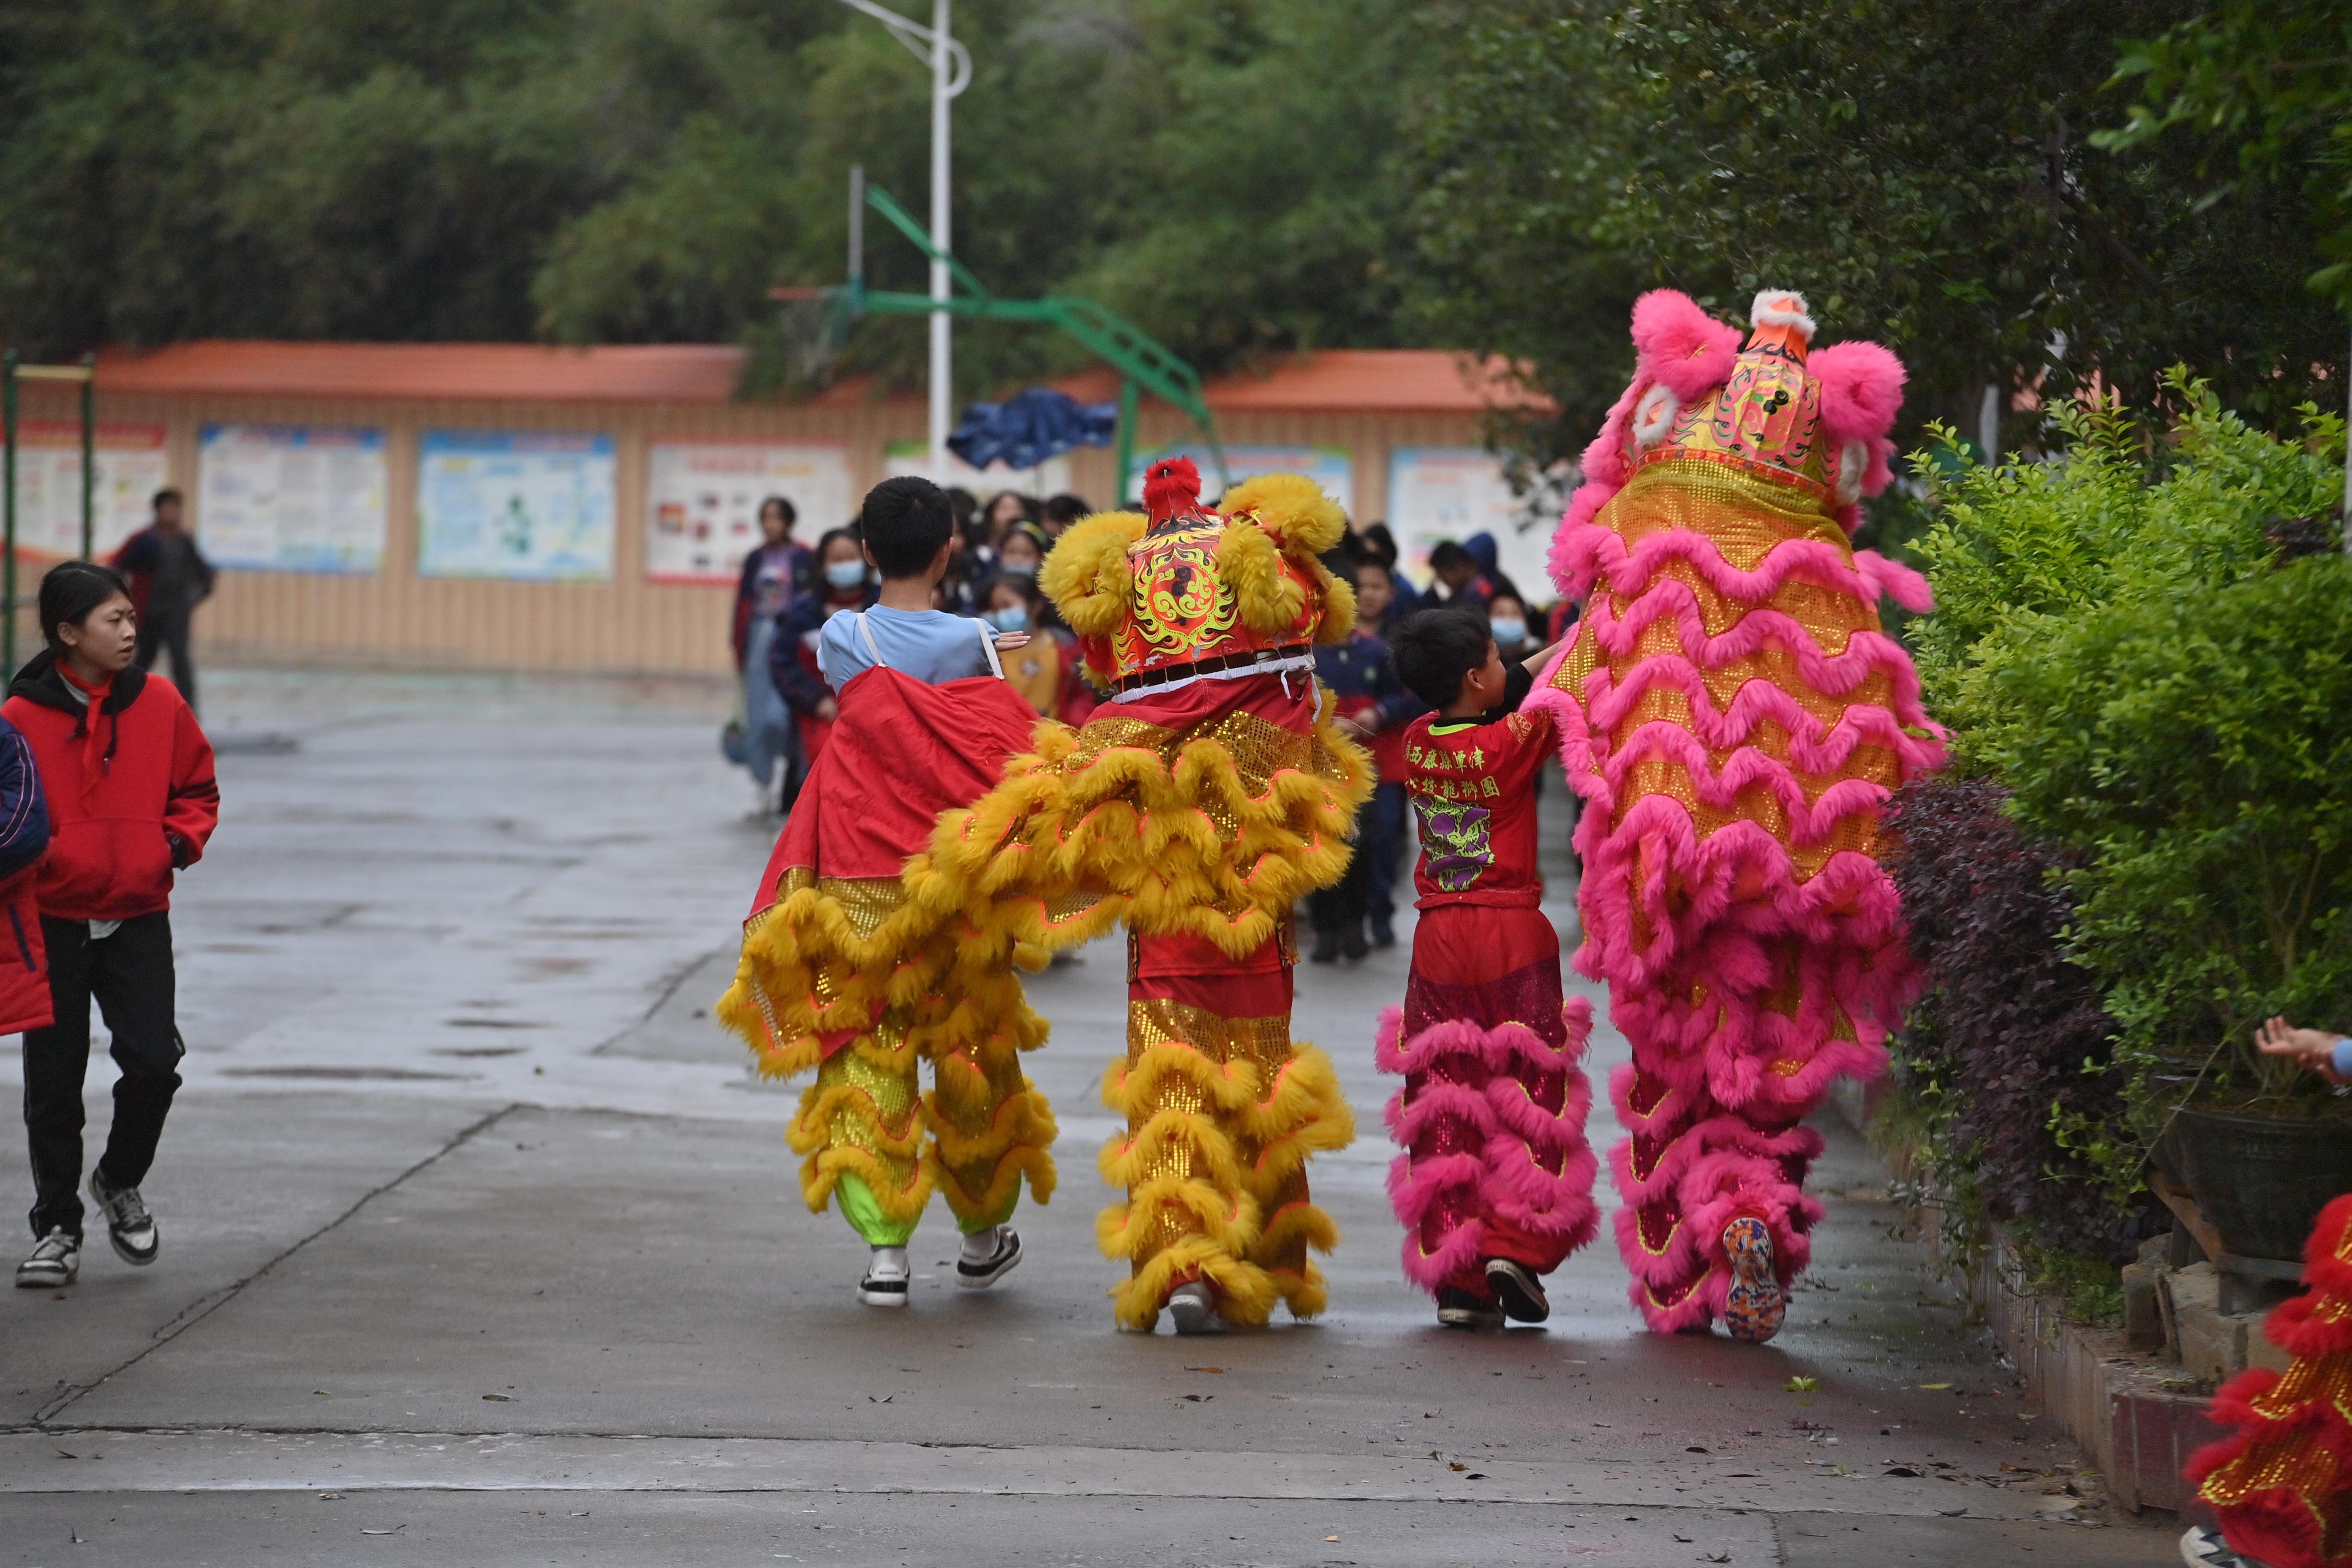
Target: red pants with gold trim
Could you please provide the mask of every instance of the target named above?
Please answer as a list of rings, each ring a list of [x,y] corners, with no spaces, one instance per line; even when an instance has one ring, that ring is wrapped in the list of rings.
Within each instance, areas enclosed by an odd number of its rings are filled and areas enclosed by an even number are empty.
[[[1591,1089],[1578,1066],[1591,1028],[1590,1005],[1581,997],[1564,1003],[1558,935],[1539,909],[1454,904],[1423,911],[1417,928],[1404,1005],[1383,1013],[1375,1048],[1378,1067],[1406,1080],[1387,1109],[1387,1125],[1402,1152],[1392,1163],[1387,1186],[1404,1235],[1402,1259],[1406,1277],[1431,1293],[1454,1287],[1486,1299],[1483,1260],[1507,1258],[1540,1275],[1554,1269],[1598,1228],[1592,1189],[1597,1164],[1585,1135]]]
[[[1294,945],[1288,929],[1238,963],[1196,936],[1131,936],[1127,1057],[1104,1075],[1103,1100],[1126,1116],[1129,1130],[1105,1145],[1102,1173],[1128,1194],[1099,1217],[1098,1237],[1106,1252],[1130,1259],[1130,1278],[1113,1292],[1121,1322],[1149,1328],[1175,1286],[1202,1279],[1215,1290],[1220,1315],[1234,1322],[1265,1322],[1277,1299],[1303,1318],[1325,1304],[1324,1284],[1307,1252],[1336,1246],[1337,1226],[1309,1198],[1306,1164],[1311,1152],[1344,1146],[1353,1131],[1328,1058],[1289,1037]]]

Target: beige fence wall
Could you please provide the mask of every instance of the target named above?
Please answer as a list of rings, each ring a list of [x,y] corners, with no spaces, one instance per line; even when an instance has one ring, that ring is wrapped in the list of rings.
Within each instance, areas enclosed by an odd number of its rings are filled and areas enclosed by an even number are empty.
[[[710,438],[842,445],[858,491],[883,478],[887,445],[925,437],[924,408],[918,400],[785,405],[502,402],[100,394],[100,420],[165,426],[171,479],[196,506],[198,432],[207,423],[271,423],[370,426],[384,431],[388,517],[383,567],[373,575],[224,570],[215,595],[197,615],[200,658],[238,662],[696,674],[728,670],[731,588],[651,583],[645,576],[647,448],[661,440]],[[503,582],[419,576],[415,500],[420,433],[429,429],[541,430],[606,434],[615,443],[614,579],[604,584]],[[1229,445],[1298,445],[1346,448],[1352,459],[1357,512],[1370,519],[1384,514],[1391,447],[1477,445],[1478,421],[1471,415],[1249,411],[1219,416],[1220,437]],[[1074,487],[1099,506],[1112,499],[1114,458],[1108,449],[1082,448],[1072,455]],[[1152,445],[1182,438],[1188,427],[1180,415],[1148,407],[1140,440]],[[27,387],[26,418],[73,419],[74,403]],[[803,518],[804,538],[837,520]],[[29,622],[20,622],[19,651],[30,648]]]

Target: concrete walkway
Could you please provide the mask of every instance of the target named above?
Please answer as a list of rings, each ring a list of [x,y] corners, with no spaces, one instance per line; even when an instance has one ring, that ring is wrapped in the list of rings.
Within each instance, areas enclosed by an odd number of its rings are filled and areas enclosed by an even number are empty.
[[[864,1247],[837,1217],[806,1213],[780,1131],[798,1091],[759,1083],[709,1016],[772,828],[743,820],[749,790],[715,753],[724,700],[693,686],[221,673],[206,688],[223,756],[224,827],[176,901],[187,1078],[147,1194],[166,1236],[162,1262],[133,1271],[98,1242],[72,1289],[0,1295],[0,1562],[28,1563],[1321,1563],[2157,1564],[2178,1561],[2159,1521],[2116,1520],[1905,1240],[1866,1149],[1832,1121],[1817,1268],[1772,1346],[1642,1333],[1606,1241],[1555,1276],[1550,1324],[1476,1337],[1444,1331],[1398,1274],[1370,1021],[1402,989],[1403,949],[1349,970],[1302,968],[1297,1032],[1331,1051],[1359,1119],[1358,1144],[1315,1164],[1316,1190],[1345,1230],[1323,1321],[1201,1341],[1115,1333],[1091,1221],[1104,1196],[1093,1154],[1112,1125],[1095,1091],[1124,1020],[1122,953],[1106,943],[1031,984],[1055,1034],[1032,1068],[1060,1117],[1061,1194],[1019,1215],[1027,1260],[992,1292],[952,1289],[953,1227],[938,1209],[918,1238],[912,1309],[878,1314],[853,1299]],[[23,1213],[29,1184],[8,1161],[0,1208]],[[1595,1034],[1595,1081],[1624,1048],[1605,1026]],[[1552,913],[1573,941],[1565,864]],[[103,1071],[89,1094],[94,1130],[108,1117]]]

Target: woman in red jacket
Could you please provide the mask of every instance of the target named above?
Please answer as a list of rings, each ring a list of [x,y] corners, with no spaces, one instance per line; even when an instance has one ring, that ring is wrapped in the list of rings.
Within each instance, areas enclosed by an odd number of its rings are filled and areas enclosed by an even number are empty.
[[[140,1194],[179,1079],[174,976],[168,910],[173,873],[197,860],[218,818],[218,796],[211,749],[188,706],[173,685],[132,667],[138,621],[123,579],[105,566],[68,561],[44,576],[37,604],[46,647],[16,676],[0,712],[29,743],[47,802],[50,843],[35,884],[55,1021],[24,1037],[25,1111],[37,1190],[30,1219],[37,1246],[17,1270],[17,1284],[36,1288],[70,1283],[79,1270],[81,1229],[82,1087],[89,1048],[89,1004],[95,996],[112,1037],[111,1052],[121,1070],[107,1148],[89,1175],[89,1188],[118,1255],[134,1265],[153,1262],[161,1238]]]

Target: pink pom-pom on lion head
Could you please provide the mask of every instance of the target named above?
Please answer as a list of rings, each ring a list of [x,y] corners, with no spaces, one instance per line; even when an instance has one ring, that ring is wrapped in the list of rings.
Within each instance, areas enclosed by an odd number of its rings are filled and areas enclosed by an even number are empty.
[[[1822,426],[1824,447],[1839,469],[1839,500],[1848,503],[1880,493],[1890,481],[1894,445],[1889,436],[1901,403],[1907,373],[1896,356],[1882,344],[1854,340],[1813,350],[1806,366],[1822,386]]]
[[[1632,336],[1638,353],[1638,377],[1664,384],[1686,404],[1727,381],[1742,342],[1739,330],[1709,315],[1685,293],[1672,289],[1655,289],[1637,298],[1632,313]]]

